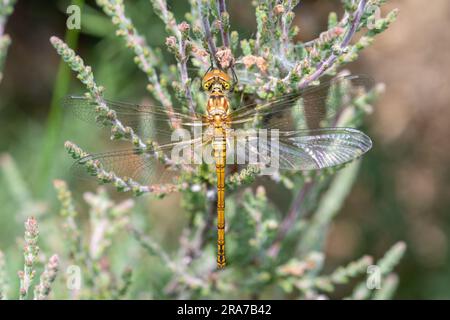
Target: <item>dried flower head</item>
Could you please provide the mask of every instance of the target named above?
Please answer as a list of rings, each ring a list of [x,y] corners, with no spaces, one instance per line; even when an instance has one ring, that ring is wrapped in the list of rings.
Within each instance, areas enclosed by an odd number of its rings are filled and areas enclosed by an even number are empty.
[[[275,6],[273,10],[273,11],[275,15],[279,15],[285,12],[285,9],[283,5],[281,4],[279,4]]]
[[[186,22],[184,21],[182,22],[178,25],[178,27],[179,31],[183,33],[187,33],[190,29],[190,25]]]
[[[247,67],[245,68],[249,68],[255,64],[262,73],[266,73],[268,69],[267,61],[262,57],[251,55],[247,55],[242,58],[242,63]]]
[[[218,49],[216,53],[216,57],[221,67],[221,68],[226,69],[234,65],[234,57],[230,49],[230,48],[223,47],[219,49]]]

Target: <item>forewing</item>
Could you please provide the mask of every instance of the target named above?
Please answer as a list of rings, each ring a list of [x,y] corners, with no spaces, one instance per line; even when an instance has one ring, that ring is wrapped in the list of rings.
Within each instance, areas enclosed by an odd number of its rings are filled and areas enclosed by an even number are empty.
[[[259,127],[272,129],[289,130],[312,129],[317,128],[334,126],[339,113],[346,104],[363,89],[369,88],[373,86],[373,79],[367,76],[361,75],[350,75],[332,78],[331,80],[323,80],[318,86],[310,86],[298,91],[290,93],[278,98],[267,101],[258,101],[239,108],[230,113],[231,125],[234,128],[245,127]]]
[[[142,105],[108,100],[104,99],[101,107],[97,102],[86,96],[67,96],[63,101],[63,105],[69,109],[76,117],[84,121],[102,126],[110,126],[112,123],[111,118],[104,107],[106,107],[114,112],[119,120],[123,125],[131,128],[141,139],[146,140],[150,139],[161,144],[165,144],[171,141],[173,131],[177,126],[181,128],[190,129],[197,126],[204,126],[201,115],[189,115],[176,112],[171,112],[162,106],[148,105]]]

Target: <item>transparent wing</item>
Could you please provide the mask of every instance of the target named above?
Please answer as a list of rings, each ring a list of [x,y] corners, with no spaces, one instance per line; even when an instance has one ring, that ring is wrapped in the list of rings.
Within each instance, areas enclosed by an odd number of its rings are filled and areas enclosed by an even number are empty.
[[[234,160],[227,159],[227,163],[261,165],[283,170],[316,170],[343,164],[353,160],[361,156],[369,150],[372,146],[372,142],[370,138],[361,131],[351,128],[319,128],[319,129],[288,131],[280,131],[277,136],[269,134],[264,137],[248,134],[245,140],[235,137],[230,137],[230,139],[234,138],[235,154]],[[229,149],[232,142],[229,142]]]
[[[203,146],[210,143],[210,139],[197,138],[187,141],[183,141],[158,147],[158,155],[145,153],[138,149],[131,149],[108,152],[89,155],[75,162],[72,166],[72,174],[79,178],[88,178],[90,175],[95,177],[96,172],[90,172],[88,168],[90,162],[94,162],[98,166],[107,173],[113,173],[117,176],[123,179],[131,179],[143,185],[176,184],[181,176],[186,173],[191,172],[195,169],[196,164],[193,160],[194,147]],[[166,162],[161,161],[161,157],[165,158]]]
[[[287,94],[281,97],[267,101],[259,101],[257,100],[230,113],[230,121],[233,128],[256,126],[267,128],[276,128],[282,130],[295,130],[311,128],[330,127],[334,126],[337,116],[344,105],[350,102],[352,98],[363,92],[363,89],[372,87],[374,82],[372,78],[362,75],[347,75],[333,78],[329,80],[323,80],[318,86],[310,86],[298,91]]]
[[[175,123],[184,128],[191,128],[197,126],[204,126],[201,115],[188,115],[176,112],[169,113],[167,109],[161,106],[132,104],[133,103],[119,102],[105,99],[104,102],[107,107],[115,112],[118,118],[122,124],[129,127],[144,140],[151,139],[163,144],[170,142],[173,129],[172,123]],[[107,113],[102,110],[95,101],[85,96],[67,96],[63,101],[63,105],[72,111],[76,117],[84,121],[102,126],[106,126],[111,125],[111,120]]]

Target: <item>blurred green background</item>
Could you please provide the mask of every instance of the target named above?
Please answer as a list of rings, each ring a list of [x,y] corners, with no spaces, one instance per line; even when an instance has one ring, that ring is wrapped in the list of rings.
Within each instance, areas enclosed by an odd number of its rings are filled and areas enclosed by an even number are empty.
[[[447,139],[450,135],[449,83],[450,61],[450,35],[446,32],[450,27],[450,1],[435,0],[431,3],[419,0],[389,1],[386,9],[400,8],[399,19],[349,68],[355,72],[370,74],[378,81],[386,84],[386,93],[377,103],[374,113],[368,120],[367,130],[374,142],[374,148],[364,159],[360,177],[341,213],[335,221],[328,237],[326,268],[330,270],[366,253],[379,257],[396,241],[403,240],[408,244],[407,254],[398,268],[400,285],[396,298],[450,298],[450,258],[448,254],[450,223],[449,215],[450,201],[450,150]],[[69,175],[70,159],[63,147],[64,140],[74,140],[85,149],[99,152],[109,149],[107,130],[92,134],[93,128],[64,113],[57,104],[58,98],[66,93],[62,85],[56,86],[55,82],[60,60],[48,40],[53,35],[65,37],[66,9],[68,1],[19,1],[5,29],[12,39],[4,70],[4,78],[0,86],[0,149],[2,154],[9,153],[15,161],[27,185],[13,185],[4,177],[0,177],[0,248],[20,267],[21,255],[15,239],[22,235],[24,217],[36,214],[44,222],[56,214],[58,206],[51,182],[56,178],[68,179],[77,200],[85,189],[95,189],[95,183],[88,185],[77,182]],[[141,102],[149,99],[145,77],[134,64],[132,55],[117,37],[110,21],[95,5],[95,1],[87,1],[82,9],[82,27],[76,50],[93,69],[98,82],[106,87],[106,97]],[[303,0],[296,11],[295,24],[300,27],[298,40],[309,41],[326,29],[328,11],[342,12],[340,1]],[[148,1],[127,1],[127,12],[150,45],[165,50],[165,27],[153,12]],[[177,196],[153,203],[151,216],[156,232],[167,247],[176,246],[173,235],[178,234],[181,224]],[[240,31],[242,36],[250,36],[255,28],[254,13],[249,1],[228,1],[232,28]],[[189,5],[183,1],[168,1],[178,20],[182,20]],[[83,89],[71,73],[67,72],[70,82],[68,93],[82,93]],[[173,215],[165,215],[161,209],[172,211]],[[144,196],[138,202],[145,203],[150,199]],[[56,231],[49,223],[46,232]]]

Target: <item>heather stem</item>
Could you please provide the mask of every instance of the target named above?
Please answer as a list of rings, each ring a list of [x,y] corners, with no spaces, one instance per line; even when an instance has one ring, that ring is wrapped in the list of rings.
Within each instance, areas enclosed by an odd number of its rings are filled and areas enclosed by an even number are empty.
[[[217,4],[220,18],[221,19],[220,23],[220,27],[223,46],[229,48],[230,46],[230,42],[228,30],[229,22],[229,15],[227,11],[226,6],[225,0],[217,0]]]
[[[178,67],[184,92],[188,102],[188,107],[192,115],[195,113],[195,109],[190,86],[190,81],[187,70],[187,64],[188,58],[187,54],[188,34],[190,27],[185,21],[178,25],[173,14],[168,8],[165,0],[151,0],[154,9],[166,26],[166,30],[176,38],[178,43]]]
[[[155,65],[157,64],[156,57],[153,51],[146,43],[145,39],[138,32],[129,18],[125,14],[125,10],[123,0],[97,0],[97,2],[111,18],[118,28],[117,34],[125,39],[128,47],[132,49],[135,55],[135,60],[142,71],[144,71],[149,82],[148,90],[153,93],[153,94],[167,110],[168,115],[174,128],[178,128],[178,123],[171,116],[174,111],[170,96],[167,91],[163,88],[156,70]]]
[[[14,0],[4,0],[0,2],[0,83],[3,76],[2,71],[7,52],[9,46],[11,42],[10,37],[4,33],[5,25],[10,14],[12,14],[14,5],[16,1]]]
[[[40,283],[35,287],[34,296],[34,300],[44,300],[48,299],[48,297],[51,291],[51,287],[56,278],[58,272],[59,266],[59,259],[57,255],[53,255],[49,260],[45,268],[45,269],[40,278]]]
[[[205,6],[205,1],[203,0],[197,0],[197,4],[199,12],[200,17],[201,15],[203,29],[205,34],[205,36],[211,56],[216,62],[218,64],[220,63],[219,62],[216,56],[217,50],[212,36],[210,23],[209,20],[209,10],[207,6]]]
[[[309,181],[304,184],[297,194],[294,200],[288,213],[281,222],[276,239],[272,245],[268,250],[268,255],[272,257],[276,257],[278,255],[281,248],[281,244],[291,228],[297,219],[299,215],[302,203],[304,202],[306,197],[311,190],[314,186],[314,181]]]
[[[23,271],[19,271],[18,274],[20,281],[20,287],[19,296],[20,300],[26,299],[30,287],[33,280],[35,276],[34,263],[36,262],[39,251],[37,244],[39,234],[39,230],[36,218],[32,217],[27,219],[25,223],[25,233],[24,258],[25,262]]]
[[[187,38],[183,35],[189,31],[189,25],[184,22],[178,27],[182,30],[179,33],[179,50],[180,58],[178,64],[178,66],[180,73],[181,80],[184,90],[188,103],[188,107],[191,114],[195,114],[195,107],[193,99],[190,85],[191,83],[190,79],[188,75],[187,66],[188,57],[186,53],[187,49]]]
[[[347,47],[355,33],[358,27],[367,2],[367,0],[361,0],[356,10],[352,15],[353,19],[352,19],[350,27],[345,36],[339,47],[342,52]],[[331,55],[320,63],[319,64],[316,71],[305,79],[301,81],[298,87],[301,89],[306,87],[313,82],[319,79],[334,63],[338,57],[338,56],[334,51]]]
[[[8,282],[6,270],[6,265],[4,253],[0,250],[0,300],[7,300],[8,298]]]

